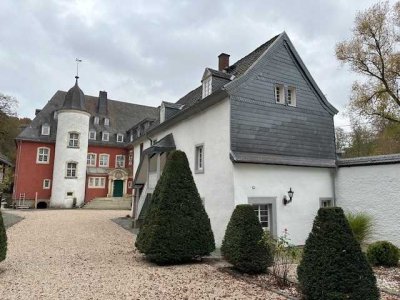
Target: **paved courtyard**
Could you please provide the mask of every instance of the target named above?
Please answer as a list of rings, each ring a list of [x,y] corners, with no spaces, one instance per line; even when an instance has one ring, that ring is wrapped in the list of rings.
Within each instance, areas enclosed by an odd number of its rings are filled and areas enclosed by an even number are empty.
[[[258,287],[233,278],[216,270],[213,266],[205,264],[159,267],[144,261],[142,255],[134,249],[134,236],[110,220],[125,216],[127,211],[60,210],[46,210],[42,211],[12,211],[25,219],[8,229],[9,247],[7,259],[0,263],[0,299],[140,299],[286,299]]]

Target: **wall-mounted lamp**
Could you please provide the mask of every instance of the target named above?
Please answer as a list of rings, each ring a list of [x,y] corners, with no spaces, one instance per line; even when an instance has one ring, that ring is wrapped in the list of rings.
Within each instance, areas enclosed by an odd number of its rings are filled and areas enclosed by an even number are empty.
[[[289,198],[289,200],[286,195],[284,195],[283,200],[283,204],[286,205],[291,202],[292,202],[292,198],[293,198],[294,191],[292,191],[291,186],[288,192],[287,191]]]

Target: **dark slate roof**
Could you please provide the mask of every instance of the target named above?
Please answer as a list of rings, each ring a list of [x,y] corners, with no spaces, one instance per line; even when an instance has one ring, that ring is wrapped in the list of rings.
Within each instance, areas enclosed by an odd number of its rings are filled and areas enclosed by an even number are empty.
[[[85,102],[85,96],[81,89],[79,88],[78,83],[78,76],[76,76],[76,81],[74,86],[67,92],[62,108],[65,109],[70,109],[86,111]]]
[[[266,164],[281,165],[300,166],[332,168],[336,168],[335,159],[325,159],[311,158],[290,156],[276,155],[271,154],[240,152],[232,151],[230,155],[231,160],[236,163],[243,163]]]
[[[0,161],[1,163],[9,166],[13,166],[13,165],[9,159],[8,158],[8,157],[1,153],[0,154]]]
[[[159,140],[152,146],[146,149],[142,154],[151,155],[155,153],[168,152],[173,150],[176,149],[175,143],[174,141],[173,134],[171,133]]]
[[[251,66],[272,44],[276,39],[280,35],[277,35],[272,38],[247,55],[230,66],[223,72],[215,70],[208,68],[212,74],[218,77],[229,79],[234,75],[235,79],[239,77],[245,73]],[[198,101],[202,99],[202,86],[199,86],[178,100],[176,103],[185,105],[185,109]]]
[[[135,124],[146,118],[156,119],[159,114],[158,108],[113,100],[108,99],[108,114],[107,116],[110,120],[110,126],[105,126],[103,120],[103,116],[100,116],[100,123],[97,125],[93,124],[93,116],[99,116],[98,111],[98,97],[90,96],[85,95],[85,110],[91,114],[90,125],[90,129],[94,129],[97,133],[95,141],[89,139],[89,144],[121,146],[125,146],[125,143],[116,143],[116,134],[121,133],[125,135],[125,141],[127,141],[126,132]],[[49,142],[54,142],[56,137],[57,121],[54,117],[54,112],[58,110],[62,109],[66,93],[65,91],[57,91],[40,112],[36,115],[34,119],[20,134],[16,140],[25,140]],[[51,128],[50,136],[41,136],[41,126],[46,123],[49,124]],[[110,134],[110,142],[105,142],[101,141],[101,131],[108,131]]]
[[[211,75],[213,76],[222,78],[227,79],[231,79],[232,75],[228,73],[217,70],[212,69],[210,68],[205,69],[209,71],[210,71]]]
[[[336,164],[340,167],[363,166],[366,165],[393,164],[394,163],[400,163],[400,154],[391,154],[389,155],[370,156],[368,157],[358,157],[354,158],[338,159]]]
[[[244,74],[250,67],[272,44],[278,37],[280,35],[276,35],[265,43],[260,46],[256,49],[226,69],[227,73],[228,73],[237,77],[238,77]]]

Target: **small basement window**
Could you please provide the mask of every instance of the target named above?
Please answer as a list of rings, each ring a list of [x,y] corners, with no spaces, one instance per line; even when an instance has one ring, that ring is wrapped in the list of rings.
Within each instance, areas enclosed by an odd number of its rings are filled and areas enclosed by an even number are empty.
[[[275,85],[275,99],[276,103],[283,104],[285,103],[284,98],[285,100],[284,93],[284,86],[282,85]]]
[[[293,87],[289,87],[287,93],[288,93],[287,96],[287,102],[289,106],[296,106],[296,89]]]
[[[43,182],[43,189],[50,189],[51,184],[51,180],[49,179],[44,179]]]

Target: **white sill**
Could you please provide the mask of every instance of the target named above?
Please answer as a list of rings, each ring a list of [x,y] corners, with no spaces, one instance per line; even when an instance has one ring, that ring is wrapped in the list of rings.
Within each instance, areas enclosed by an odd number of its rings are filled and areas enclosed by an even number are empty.
[[[77,179],[78,177],[77,176],[71,177],[69,177],[65,176],[65,179]]]
[[[79,149],[79,146],[74,147],[76,146],[67,146],[67,148],[75,149]]]
[[[47,162],[43,162],[42,160],[42,162],[38,161],[35,162],[38,164],[49,164],[48,160]]]
[[[204,172],[204,168],[202,169],[197,169],[195,170],[195,174],[203,174]]]
[[[283,102],[276,102],[276,104],[285,105],[285,103]]]

